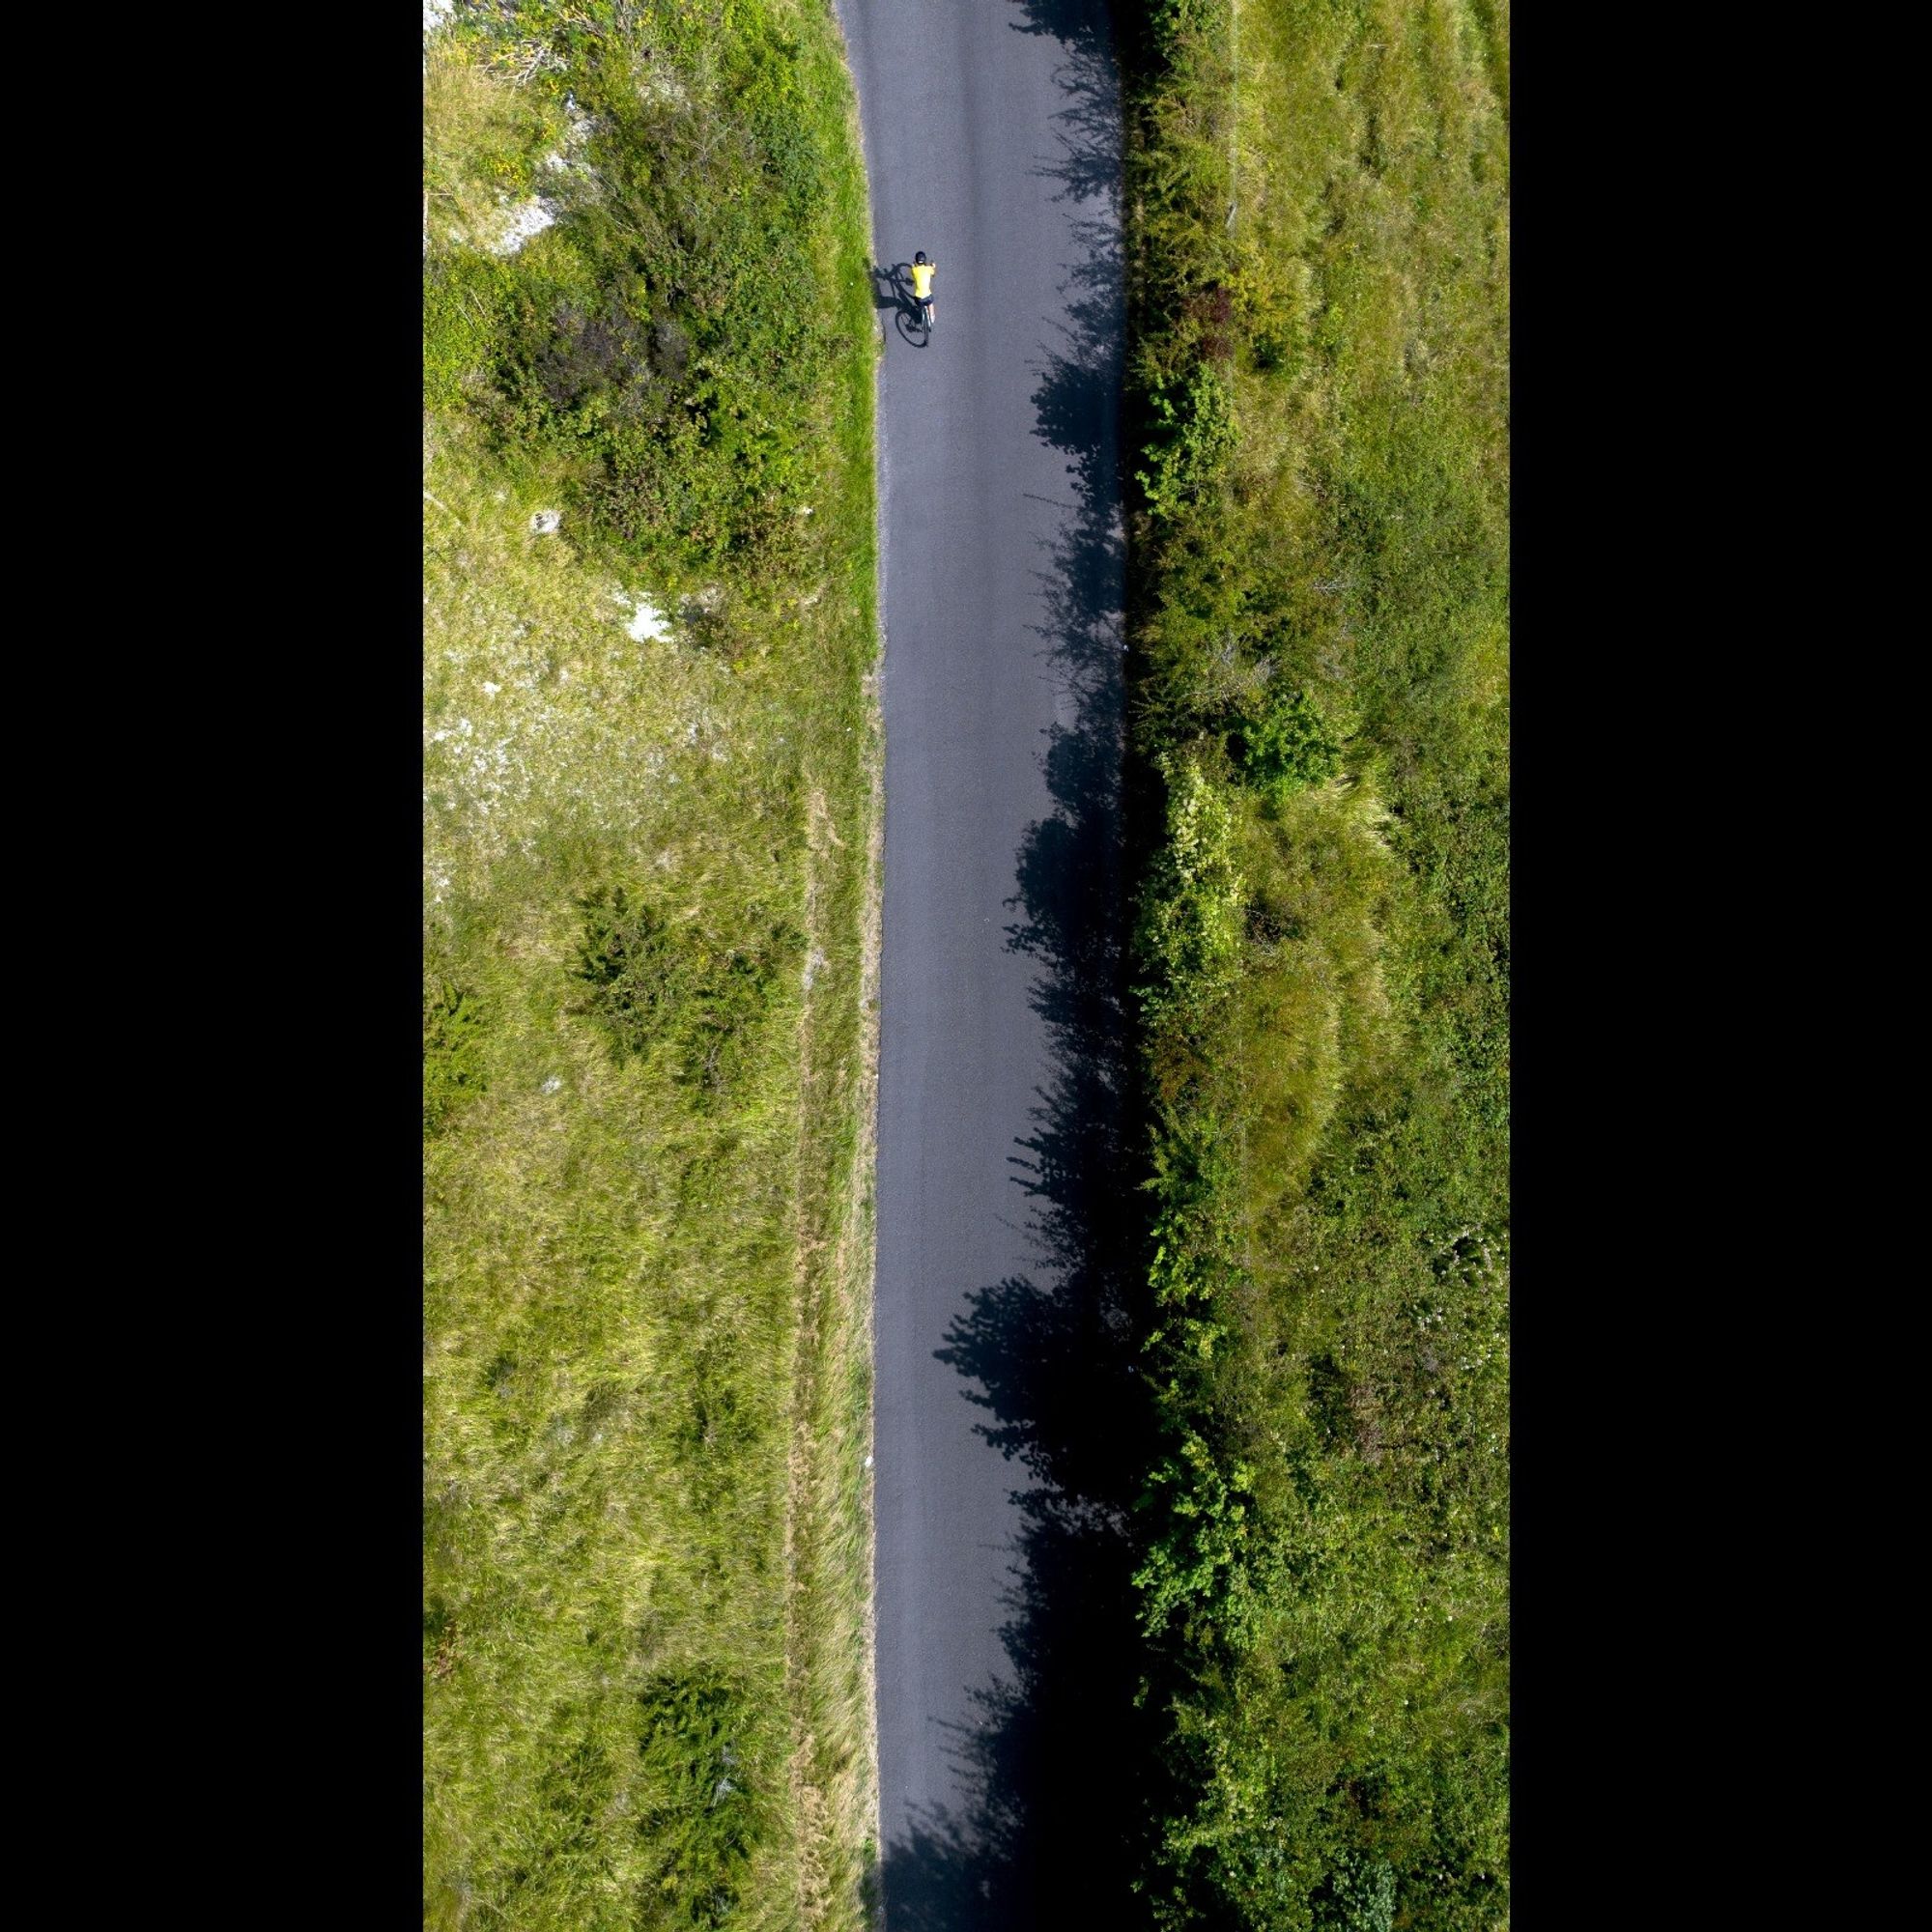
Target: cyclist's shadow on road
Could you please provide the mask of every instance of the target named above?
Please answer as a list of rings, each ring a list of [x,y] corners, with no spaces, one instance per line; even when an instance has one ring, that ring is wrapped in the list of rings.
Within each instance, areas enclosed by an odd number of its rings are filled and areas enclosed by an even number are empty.
[[[895,327],[901,338],[911,347],[923,349],[928,345],[931,335],[912,292],[909,264],[899,263],[888,267],[872,264],[869,269],[872,284],[872,299],[875,312],[893,311]]]

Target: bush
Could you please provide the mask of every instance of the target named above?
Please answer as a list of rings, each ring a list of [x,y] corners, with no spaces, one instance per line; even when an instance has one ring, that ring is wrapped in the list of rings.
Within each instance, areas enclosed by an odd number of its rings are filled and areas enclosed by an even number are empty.
[[[424,277],[424,386],[426,407],[444,410],[460,405],[469,384],[486,378],[496,355],[502,309],[502,286],[494,263],[483,257],[468,255],[437,260],[426,267]]]
[[[1192,1430],[1151,1474],[1141,1507],[1154,1526],[1146,1535],[1147,1558],[1132,1579],[1143,1595],[1141,1621],[1148,1634],[1158,1634],[1184,1606],[1208,1603],[1228,1588],[1230,1569],[1243,1553],[1252,1530],[1249,1517],[1254,1472],[1241,1462],[1224,1469],[1206,1441]]]
[[[753,1054],[782,977],[802,950],[802,936],[785,922],[760,927],[753,910],[744,930],[725,936],[696,921],[671,924],[657,908],[620,887],[599,891],[579,902],[585,919],[575,976],[592,990],[579,1011],[601,1021],[620,1057],[644,1054],[663,1043],[675,1059],[677,1079],[692,1091],[699,1108],[707,1108],[731,1090]]]
[[[649,1684],[640,1696],[642,1729],[639,1749],[656,1797],[640,1827],[653,1869],[642,1905],[641,1922],[711,1927],[729,1924],[746,1872],[754,1833],[754,1803],[742,1761],[743,1743],[749,1730],[747,1701],[737,1689],[716,1674],[701,1672],[690,1676],[663,1675]]]
[[[648,412],[652,379],[645,324],[615,300],[590,312],[568,299],[558,304],[550,335],[536,356],[535,379],[554,409],[566,414],[604,406],[611,411]]]
[[[444,981],[424,988],[423,1128],[426,1137],[440,1133],[459,1105],[480,1093],[488,1085],[482,1058],[483,1026],[480,1010],[470,994]]]
[[[1149,418],[1156,438],[1144,450],[1151,469],[1136,470],[1150,513],[1159,520],[1172,520],[1211,484],[1235,443],[1232,392],[1225,379],[1208,362],[1198,363],[1178,391],[1156,383],[1148,396]]]
[[[600,890],[578,902],[585,920],[575,976],[592,989],[589,1001],[578,1009],[602,1021],[619,1054],[642,1054],[668,1033],[688,993],[696,963],[691,952],[652,905],[633,903],[625,887]]]
[[[1325,1886],[1326,1896],[1320,1904],[1318,1925],[1338,1932],[1391,1932],[1396,1899],[1396,1880],[1388,1861],[1344,1852],[1332,1867]]]
[[[1230,747],[1248,783],[1268,802],[1279,805],[1299,788],[1326,781],[1337,768],[1341,750],[1330,739],[1319,711],[1303,693],[1278,683],[1271,688],[1264,710],[1236,727]]]
[[[1227,802],[1193,758],[1182,758],[1162,767],[1169,783],[1165,838],[1154,857],[1143,896],[1137,938],[1137,955],[1146,980],[1137,990],[1150,1025],[1197,1029],[1213,1000],[1231,985],[1238,970],[1242,930],[1243,883],[1234,858],[1234,822]]]

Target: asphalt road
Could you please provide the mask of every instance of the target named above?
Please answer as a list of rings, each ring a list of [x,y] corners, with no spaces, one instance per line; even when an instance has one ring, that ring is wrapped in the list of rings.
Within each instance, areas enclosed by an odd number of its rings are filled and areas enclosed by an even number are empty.
[[[939,264],[930,341],[879,286],[886,810],[879,1120],[876,1360],[877,1653],[885,1904],[892,1932],[1014,1931],[1064,1911],[1066,1876],[1089,1862],[1078,1818],[1055,1802],[1056,1736],[1099,1690],[1081,1674],[1094,1650],[1066,1621],[1118,1586],[1083,1525],[1101,1519],[1078,1481],[1081,1434],[1106,1422],[1064,1395],[1107,1386],[1100,1269],[1117,1077],[1121,590],[1117,429],[1121,346],[1118,95],[1104,5],[1095,0],[838,0],[862,105],[879,270],[924,251]]]

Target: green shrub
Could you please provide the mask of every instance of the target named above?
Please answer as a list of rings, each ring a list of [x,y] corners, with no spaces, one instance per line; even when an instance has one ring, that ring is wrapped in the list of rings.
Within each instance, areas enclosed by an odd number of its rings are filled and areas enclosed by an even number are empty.
[[[1318,1923],[1325,1932],[1392,1932],[1397,1890],[1394,1871],[1387,1860],[1345,1852],[1340,1856],[1328,1874],[1325,1898],[1321,1902]]]
[[[440,1133],[459,1105],[482,1092],[487,1084],[482,1053],[483,1024],[479,1008],[470,994],[445,981],[427,986],[424,995],[423,1127],[426,1137]]]
[[[430,409],[458,407],[470,385],[487,380],[496,355],[502,317],[503,288],[496,265],[487,258],[467,253],[427,263],[424,275],[424,401]]]
[[[601,1021],[620,1054],[642,1054],[671,1030],[699,968],[691,952],[652,904],[634,901],[624,886],[598,890],[578,903],[585,920],[575,976],[592,989],[583,1010]]]
[[[756,1808],[745,1768],[750,1713],[744,1694],[720,1675],[700,1671],[688,1676],[667,1674],[654,1679],[640,1695],[640,1751],[652,1795],[648,1813],[639,1822],[651,1871],[641,1902],[641,1922],[710,1928],[729,1924],[743,1885],[755,1833]]]
[[[1154,1027],[1198,1028],[1214,999],[1232,984],[1239,964],[1244,885],[1234,856],[1234,820],[1227,802],[1194,759],[1181,757],[1162,767],[1168,785],[1165,833],[1143,891],[1136,950],[1144,980],[1138,990],[1145,1015]]]
[[[1211,363],[1198,363],[1179,390],[1156,383],[1146,400],[1154,439],[1143,451],[1151,468],[1135,471],[1151,514],[1159,520],[1172,520],[1211,485],[1235,443],[1232,390]]]
[[[702,1106],[710,1106],[734,1089],[752,1055],[787,970],[795,968],[802,941],[795,929],[781,927],[714,951],[705,958],[703,974],[694,992],[679,1076]]]
[[[575,976],[591,990],[579,1010],[602,1023],[619,1056],[646,1054],[663,1043],[675,1059],[678,1078],[701,1108],[710,1106],[731,1090],[753,1054],[785,973],[798,960],[803,937],[785,921],[761,925],[752,912],[742,930],[724,937],[700,919],[671,923],[656,906],[619,887],[602,889],[578,902],[584,918]]]
[[[1141,1621],[1148,1634],[1158,1634],[1184,1606],[1208,1602],[1229,1586],[1228,1572],[1244,1550],[1253,1529],[1248,1518],[1255,1472],[1239,1461],[1225,1467],[1200,1435],[1190,1431],[1151,1472],[1140,1505],[1151,1527],[1146,1531],[1146,1557],[1132,1581],[1143,1594]]]
[[[1303,786],[1322,782],[1336,771],[1341,749],[1331,741],[1320,713],[1305,694],[1278,682],[1270,687],[1264,709],[1236,726],[1230,745],[1248,783],[1267,801],[1278,805]]]
[[[1228,0],[1147,0],[1148,22],[1157,42],[1175,43],[1186,36],[1225,26],[1229,13]]]

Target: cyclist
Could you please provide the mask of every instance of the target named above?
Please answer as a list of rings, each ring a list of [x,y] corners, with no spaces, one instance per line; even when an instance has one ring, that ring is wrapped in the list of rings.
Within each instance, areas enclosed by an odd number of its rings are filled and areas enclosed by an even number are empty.
[[[937,264],[929,261],[923,250],[916,253],[911,272],[914,293],[928,329],[932,325],[934,309],[931,294],[933,274]]]

